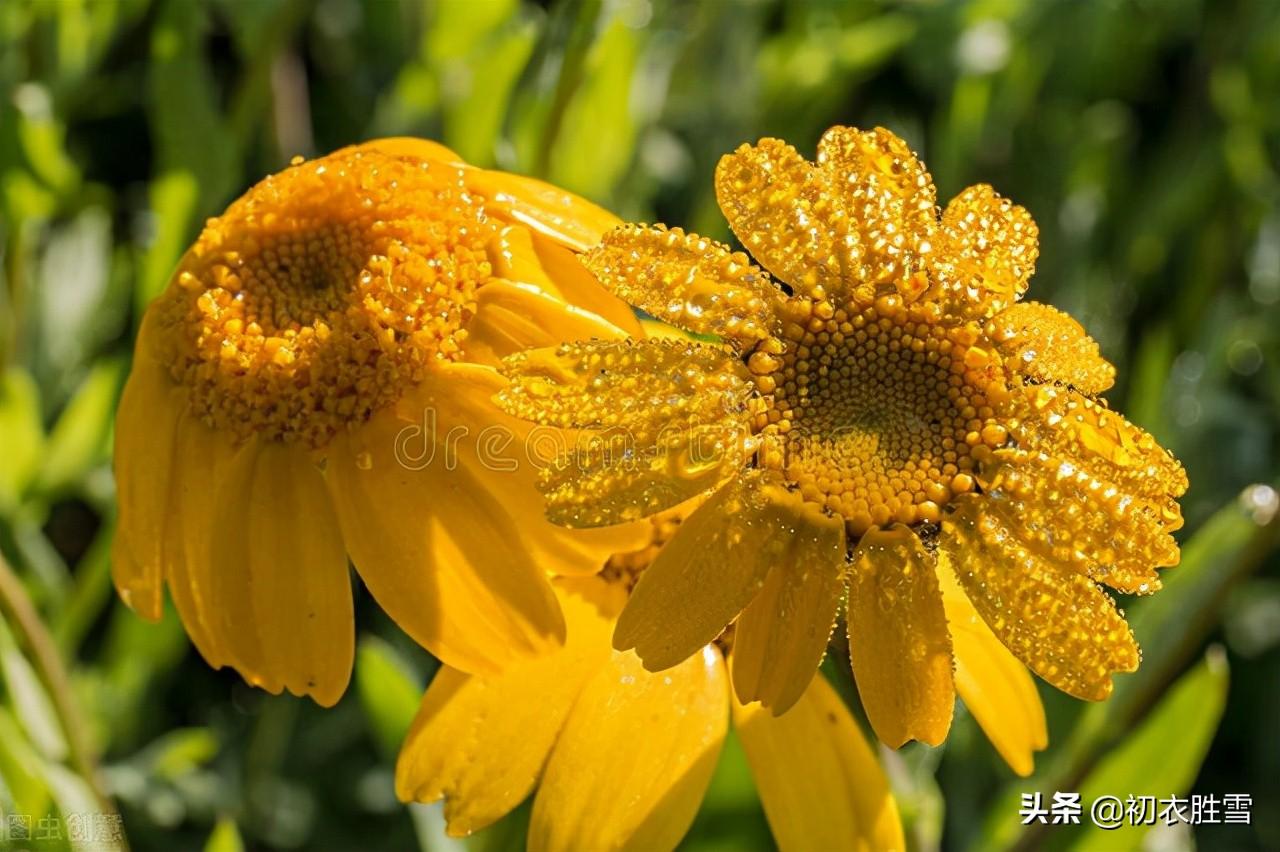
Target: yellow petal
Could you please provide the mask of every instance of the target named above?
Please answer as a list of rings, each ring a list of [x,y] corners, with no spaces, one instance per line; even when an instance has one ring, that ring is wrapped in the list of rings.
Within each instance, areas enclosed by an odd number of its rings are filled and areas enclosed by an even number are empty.
[[[503,358],[523,350],[554,346],[564,341],[599,339],[614,340],[624,336],[621,330],[597,316],[563,301],[531,285],[492,279],[477,291],[474,317],[464,326],[467,333],[462,345],[463,357],[466,361],[497,367]]]
[[[230,647],[215,606],[215,568],[211,557],[214,519],[220,491],[235,454],[230,438],[214,431],[192,415],[184,414],[177,424],[171,491],[172,506],[179,508],[171,514],[164,532],[163,557],[168,585],[176,608],[190,638],[206,661],[214,668],[236,663],[237,656]]]
[[[1182,495],[1188,486],[1187,476],[1180,463],[1148,433],[1109,408],[1072,389],[1047,385],[1033,385],[1026,388],[1028,410],[1011,431],[1019,446],[1065,457],[1071,457],[1094,468],[1111,480],[1123,491],[1159,502],[1163,522],[1171,532],[1181,527],[1181,516],[1175,498]]]
[[[1027,210],[999,196],[988,184],[970,186],[946,206],[931,255],[932,273],[938,284],[937,295],[949,312],[972,318],[986,318],[1014,303],[1026,290],[1038,256],[1038,229]]]
[[[185,407],[185,397],[152,352],[150,311],[139,333],[134,363],[122,395],[116,418],[114,460],[118,494],[119,518],[112,551],[112,573],[114,582],[124,602],[148,620],[159,620],[163,607],[163,541],[172,506],[170,499],[172,469],[177,462],[173,453],[178,421]]]
[[[823,677],[813,679],[795,706],[781,716],[774,716],[757,704],[733,703],[733,721],[746,753],[773,837],[781,852],[809,852],[813,850],[844,850],[848,852],[892,852],[906,847],[898,809],[872,749],[864,739],[848,709]]]
[[[732,416],[745,422],[747,403],[754,389],[743,363],[721,347],[684,340],[661,339],[625,341],[589,341],[518,353],[505,360],[502,371],[513,381],[498,397],[500,405],[514,416],[555,427],[597,430],[623,429],[638,447],[655,444],[658,433],[674,424],[685,426],[719,423]]]
[[[633,654],[614,653],[610,664],[589,681],[572,710],[549,761],[533,807],[528,839],[529,852],[569,852],[573,850],[669,850],[675,847],[693,821],[714,769],[728,726],[728,692],[723,660],[716,649],[709,646],[677,667],[656,675],[645,670]]]
[[[396,773],[397,794],[403,801],[433,802],[443,797],[449,834],[461,837],[495,822],[518,805],[533,788],[568,715],[588,678],[607,664],[610,655],[608,636],[625,590],[620,586],[609,586],[597,577],[558,583],[558,594],[568,627],[566,646],[540,659],[519,663],[495,677],[471,676],[445,666],[432,681],[400,753]]]
[[[236,451],[220,481],[210,539],[209,601],[205,617],[216,643],[233,651],[232,663],[249,682],[275,693],[285,689],[296,695],[310,695],[322,706],[333,706],[342,695],[349,679],[354,651],[354,621],[348,564],[336,517],[318,472],[305,450],[277,442],[253,439]]]
[[[622,223],[613,214],[578,196],[536,179],[498,171],[471,168],[466,171],[464,177],[468,189],[483,197],[486,211],[502,220],[523,225],[574,251],[585,251],[598,243],[603,234]]]
[[[943,742],[949,729],[955,701],[952,671],[952,651],[933,559],[912,530],[899,526],[889,530],[872,529],[862,538],[849,574],[848,626],[851,658],[859,693],[871,724],[882,741],[895,749],[912,738],[935,746]]]
[[[939,565],[938,575],[953,646],[956,690],[997,751],[1017,774],[1028,777],[1034,769],[1034,752],[1046,748],[1048,740],[1044,709],[1034,683],[1027,669],[1004,646],[980,617],[957,582],[949,565]],[[939,563],[946,562],[946,554],[940,554]]]
[[[986,510],[996,513],[1018,536],[1020,542],[1047,560],[1072,567],[1125,593],[1150,594],[1162,587],[1156,568],[1178,564],[1179,548],[1163,518],[1157,502],[1124,492],[1094,465],[1073,457],[1062,457],[1039,451],[1011,447],[996,451],[997,461],[983,469],[983,489],[994,496]]]
[[[930,174],[904,140],[882,127],[864,131],[836,125],[825,132],[818,145],[818,161],[834,202],[845,211],[857,241],[844,240],[844,245],[854,244],[860,250],[852,255],[850,287],[860,284],[892,285],[911,301],[924,291],[923,274],[936,226],[936,192]]]
[[[421,160],[438,161],[461,166],[466,165],[459,155],[436,141],[413,137],[389,137],[374,140],[345,149],[337,154],[352,150],[374,150],[386,155]]]
[[[474,673],[492,673],[519,659],[549,651],[563,642],[564,626],[557,603],[529,545],[530,532],[519,527],[506,501],[537,500],[514,493],[501,498],[480,479],[482,469],[496,477],[519,474],[521,459],[502,454],[519,446],[495,419],[503,416],[490,401],[496,377],[493,371],[472,364],[436,365],[398,415],[392,411],[379,412],[357,431],[336,438],[329,449],[326,478],[352,559],[378,603],[409,635],[450,666]]]
[[[735,235],[762,265],[801,294],[817,298],[846,289],[855,279],[856,239],[846,213],[816,169],[791,146],[779,140],[766,138],[753,145],[744,145],[721,159],[714,174],[717,199]]]
[[[634,648],[649,670],[656,672],[681,662],[716,637],[759,593],[771,566],[788,560],[797,543],[791,531],[809,526],[812,508],[759,471],[752,469],[722,488],[687,518],[639,580],[619,620],[614,636],[614,647],[623,650]]]
[[[1075,319],[1050,305],[1034,302],[1022,302],[1008,307],[994,316],[986,327],[986,334],[993,341],[1008,365],[1021,374],[1038,381],[1057,382],[1068,384],[1087,394],[1100,394],[1114,384],[1115,368],[1101,356],[1098,345]]]
[[[579,255],[552,240],[521,226],[508,226],[501,231],[497,239],[491,241],[489,253],[494,277],[505,279],[513,283],[532,285],[604,320],[626,335],[642,336],[639,321],[629,306],[606,290],[583,265]],[[582,339],[565,336],[556,341]],[[621,336],[614,332],[609,337]]]
[[[583,255],[583,264],[617,296],[654,316],[694,333],[713,335],[745,345],[765,337],[776,323],[772,308],[779,295],[764,272],[753,265],[744,253],[735,253],[722,244],[676,228],[624,225],[605,234],[602,244]]]
[[[997,516],[984,511],[984,498],[958,499],[956,511],[945,518],[939,544],[976,610],[1014,655],[1052,685],[1076,697],[1098,701],[1111,694],[1113,673],[1136,670],[1140,658],[1133,636],[1108,595],[1072,567],[1045,560],[1021,545],[1014,533]]]
[[[760,592],[738,618],[734,633],[732,679],[737,699],[745,704],[757,700],[777,714],[785,712],[802,694],[815,673],[826,650],[844,588],[845,538],[843,521],[811,509],[805,513],[805,521],[788,537],[787,549],[776,559]]]

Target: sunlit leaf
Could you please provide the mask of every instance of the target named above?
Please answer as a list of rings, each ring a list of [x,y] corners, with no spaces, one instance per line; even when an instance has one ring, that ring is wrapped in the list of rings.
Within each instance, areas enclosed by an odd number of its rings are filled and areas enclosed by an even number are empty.
[[[124,376],[123,363],[118,360],[105,360],[97,363],[77,390],[50,432],[45,460],[37,480],[40,490],[51,492],[73,485],[92,467],[105,461],[109,452],[108,442],[116,401]]]
[[[41,460],[45,438],[41,422],[39,390],[29,375],[20,368],[14,367],[0,375],[0,439],[4,445],[4,464],[0,466],[0,511],[11,511],[17,504],[19,497],[27,487]]]
[[[423,686],[417,681],[410,668],[389,644],[370,634],[361,639],[357,653],[356,670],[356,689],[377,743],[389,758],[394,759],[418,709],[423,693]]]
[[[204,852],[244,852],[244,844],[234,820],[227,818],[220,818],[204,847]]]
[[[1083,803],[1104,795],[1167,797],[1186,794],[1194,781],[1217,728],[1226,702],[1228,683],[1228,667],[1224,651],[1215,645],[1197,666],[1175,683],[1135,729],[1096,766],[1079,788]],[[1125,825],[1116,830],[1107,830],[1094,826],[1071,848],[1076,852],[1106,852],[1120,848],[1137,849],[1150,825]]]

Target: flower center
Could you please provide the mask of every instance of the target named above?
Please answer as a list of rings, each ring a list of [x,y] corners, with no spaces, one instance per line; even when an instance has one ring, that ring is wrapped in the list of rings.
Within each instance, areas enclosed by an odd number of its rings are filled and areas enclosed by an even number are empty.
[[[748,360],[761,392],[771,394],[771,403],[758,421],[774,449],[761,455],[766,465],[781,471],[805,498],[843,517],[851,535],[861,535],[874,526],[939,522],[941,510],[954,496],[975,488],[974,469],[989,448],[1003,445],[1009,436],[996,422],[993,407],[1006,397],[1002,372],[993,355],[975,345],[976,331],[966,326],[944,327],[916,315],[896,296],[882,296],[869,305],[835,309],[831,303],[794,300],[781,337],[761,344]]]
[[[436,163],[416,163],[366,151],[336,155],[296,165],[259,183],[207,226],[180,263],[173,283],[158,302],[162,357],[189,392],[191,410],[215,428],[228,430],[242,440],[253,434],[323,446],[337,431],[396,401],[434,359],[455,358],[474,304],[476,290],[491,274],[485,249],[492,232],[479,201],[465,194],[458,169]]]

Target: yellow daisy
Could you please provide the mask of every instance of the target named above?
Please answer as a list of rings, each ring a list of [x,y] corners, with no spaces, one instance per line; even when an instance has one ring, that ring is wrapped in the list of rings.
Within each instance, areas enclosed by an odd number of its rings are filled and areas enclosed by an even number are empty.
[[[395,139],[349,148],[268,177],[213,219],[182,259],[167,289],[146,311],[116,422],[115,462],[121,512],[113,551],[114,581],[124,601],[147,619],[159,618],[166,583],[189,636],[211,666],[234,666],[253,684],[334,704],[350,679],[354,632],[348,554],[375,599],[412,637],[451,666],[487,672],[561,644],[565,625],[544,571],[591,572],[633,534],[569,538],[542,518],[530,464],[495,442],[493,429],[504,428],[513,453],[528,426],[496,410],[490,397],[505,384],[494,368],[501,358],[523,348],[587,336],[615,339],[639,330],[628,307],[598,287],[576,256],[618,220],[582,200],[530,179],[470,168],[445,148],[421,140]]]
[[[614,292],[653,315],[716,341],[592,341],[510,356],[505,368],[514,383],[499,396],[507,411],[543,424],[596,430],[601,438],[548,471],[542,482],[551,520],[578,528],[605,526],[651,514],[699,493],[713,491],[644,574],[616,624],[614,647],[634,650],[652,672],[680,664],[736,620],[733,682],[738,699],[783,711],[803,695],[843,607],[858,690],[878,735],[893,747],[913,738],[936,745],[949,730],[956,687],[967,690],[994,664],[964,663],[970,625],[984,624],[1024,665],[1072,696],[1099,700],[1110,694],[1112,674],[1136,669],[1140,651],[1102,583],[1127,594],[1158,590],[1156,567],[1176,564],[1185,474],[1174,457],[1100,399],[1115,374],[1078,322],[1048,305],[1021,301],[1037,255],[1037,229],[1028,213],[983,185],[967,188],[939,214],[932,179],[905,143],[888,131],[834,127],[823,136],[816,165],[779,140],[767,139],[722,158],[715,177],[719,203],[736,235],[768,272],[722,244],[674,229],[628,225],[609,232],[583,261]],[[1035,742],[1031,711],[1020,741]]]
[[[559,651],[488,678],[444,667],[432,681],[401,752],[396,777],[398,796],[407,801],[432,802],[444,798],[448,833],[458,837],[486,827],[512,810],[536,788],[528,834],[530,852],[561,850],[662,850],[674,848],[691,825],[709,783],[731,720],[744,747],[775,840],[781,850],[839,849],[878,852],[905,848],[901,824],[883,772],[845,705],[824,678],[815,678],[791,709],[779,717],[735,700],[729,688],[723,636],[663,673],[648,672],[634,653],[611,650],[608,639],[633,579],[651,560],[654,547],[610,560],[601,576],[554,581],[569,625],[568,642]]]

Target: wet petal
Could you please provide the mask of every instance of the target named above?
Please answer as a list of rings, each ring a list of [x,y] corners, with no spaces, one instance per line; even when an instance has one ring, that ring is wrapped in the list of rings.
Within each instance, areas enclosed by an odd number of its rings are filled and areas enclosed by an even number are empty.
[[[819,676],[811,682],[795,706],[781,716],[774,716],[758,704],[733,703],[733,723],[745,750],[773,837],[781,852],[808,852],[812,850],[847,850],[851,852],[886,852],[906,849],[899,813],[885,776],[847,707],[825,679]]]
[[[1179,548],[1161,517],[1158,503],[1122,491],[1116,484],[1082,462],[1016,448],[1006,448],[996,452],[997,462],[985,468],[982,481],[991,498],[988,509],[1000,516],[1025,546],[1052,562],[1074,566],[1080,571],[1125,593],[1150,594],[1163,585],[1155,568],[1178,564]]]
[[[843,521],[811,510],[789,536],[786,549],[775,561],[760,592],[738,618],[734,633],[732,676],[736,697],[743,703],[759,701],[776,715],[787,711],[804,692],[825,653],[833,629],[837,608],[844,590],[845,537]]]
[[[1016,535],[994,514],[983,511],[983,498],[959,499],[955,512],[945,518],[939,543],[966,594],[993,632],[1022,662],[1054,686],[1080,699],[1101,700],[1111,694],[1111,674],[1136,670],[1140,653],[1130,630],[1109,596],[1072,567],[1041,558],[1020,543]]]
[[[602,244],[583,255],[583,264],[612,292],[630,304],[690,332],[719,336],[744,345],[765,337],[774,323],[772,307],[779,294],[763,271],[754,266],[744,254],[731,252],[727,246],[682,230],[655,226],[624,225],[605,234]]]
[[[747,471],[716,493],[688,517],[640,578],[614,633],[614,647],[623,650],[634,648],[650,671],[659,671],[680,662],[711,641],[758,595],[772,565],[788,562],[796,544],[793,531],[808,525],[813,508],[758,470]]]
[[[720,159],[715,176],[716,197],[735,235],[762,265],[801,294],[818,299],[856,284],[857,260],[861,247],[843,206],[815,168],[792,147],[781,140],[766,138],[753,145],[744,145]]]
[[[858,251],[852,258],[850,287],[861,284],[892,285],[911,302],[925,290],[924,269],[937,223],[936,192],[930,174],[903,139],[880,127],[866,132],[838,125],[826,131],[819,143],[818,162],[835,201],[843,208],[856,231]]]
[[[849,573],[848,623],[851,658],[858,689],[871,724],[882,741],[896,749],[912,738],[935,746],[943,742],[949,729],[955,697],[952,670],[952,650],[933,559],[912,530],[899,526],[889,530],[871,529],[861,540]]]
[[[1025,778],[1034,770],[1034,752],[1044,749],[1048,743],[1045,713],[1033,680],[1025,666],[1010,653],[980,617],[959,585],[949,565],[940,564],[938,570],[944,605],[953,645],[956,690],[994,747],[1015,772]],[[945,562],[946,554],[940,554],[939,563]]]
[[[1026,290],[1038,256],[1038,229],[1027,210],[1000,196],[987,184],[968,187],[946,206],[932,254],[932,275],[938,285],[934,294],[949,312],[969,318],[985,318],[1013,304]]]
[[[577,342],[513,355],[503,363],[503,372],[512,382],[497,398],[508,413],[549,426],[598,430],[625,429],[638,446],[653,445],[659,432],[668,427],[718,423],[727,417],[745,421],[747,403],[754,389],[744,365],[721,347],[674,339]]]
[[[1098,345],[1075,319],[1051,306],[1035,302],[1021,302],[1004,309],[987,324],[986,333],[1009,366],[1021,374],[1036,381],[1066,383],[1086,394],[1101,394],[1114,384],[1115,368],[1101,356]]]
[[[610,587],[597,577],[558,583],[558,594],[568,627],[566,646],[544,657],[518,664],[492,677],[469,675],[445,666],[432,681],[400,753],[396,774],[397,795],[404,801],[433,802],[443,797],[449,835],[464,836],[491,824],[511,811],[531,792],[571,709],[587,681],[609,662],[608,635],[625,594],[621,586]]]
[[[529,852],[568,852],[572,850],[672,850],[688,830],[708,786],[728,727],[728,691],[723,660],[717,650],[708,646],[676,667],[656,675],[645,670],[633,654],[615,653],[611,662],[587,684],[575,705],[555,747],[534,803],[528,838]]]

